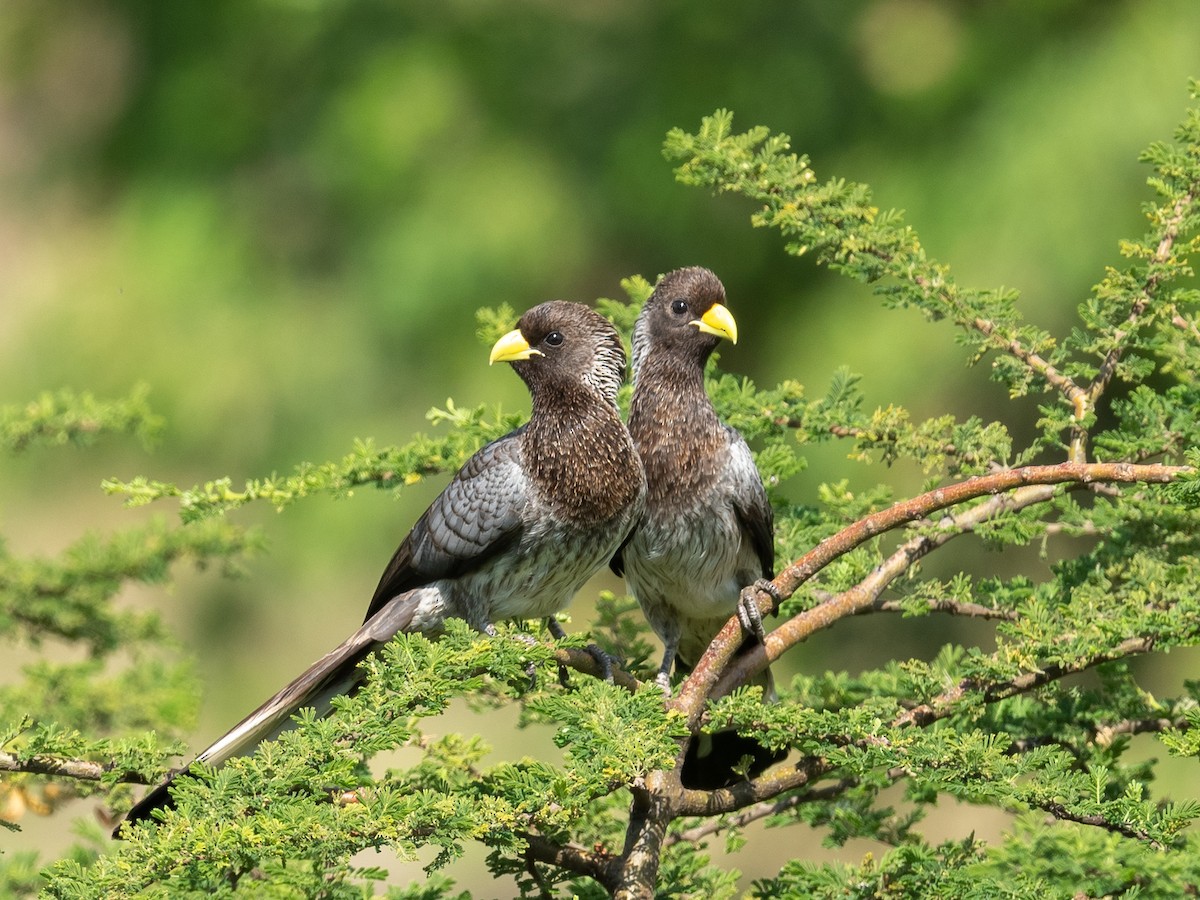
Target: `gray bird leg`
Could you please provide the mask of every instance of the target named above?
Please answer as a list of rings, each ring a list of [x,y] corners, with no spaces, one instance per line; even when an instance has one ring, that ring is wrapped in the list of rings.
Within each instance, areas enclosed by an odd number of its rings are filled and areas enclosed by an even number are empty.
[[[670,677],[672,668],[675,662],[680,636],[678,622],[671,622],[663,639],[664,645],[664,655],[655,680],[658,685],[669,697],[671,693],[671,681]]]

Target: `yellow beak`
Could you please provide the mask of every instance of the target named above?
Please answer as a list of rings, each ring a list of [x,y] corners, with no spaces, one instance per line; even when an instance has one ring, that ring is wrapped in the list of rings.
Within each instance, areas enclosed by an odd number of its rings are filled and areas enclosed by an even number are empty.
[[[695,326],[701,331],[737,343],[737,325],[732,315],[724,305],[717,303],[704,313],[702,317],[689,323]]]
[[[519,329],[511,331],[503,336],[494,344],[489,357],[489,365],[493,364],[498,361],[515,361],[528,359],[534,355],[544,355],[539,351],[531,347]]]

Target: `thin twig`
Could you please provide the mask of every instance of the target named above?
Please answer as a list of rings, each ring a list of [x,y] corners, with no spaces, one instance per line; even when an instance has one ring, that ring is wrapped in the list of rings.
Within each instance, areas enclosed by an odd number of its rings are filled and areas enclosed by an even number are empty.
[[[929,599],[928,604],[930,612],[943,613],[970,618],[991,619],[1014,621],[1019,617],[1014,610],[990,607],[975,603],[955,601],[944,599]],[[876,599],[869,607],[856,610],[856,614],[879,612],[902,613],[907,611],[905,603],[901,601]]]
[[[1139,320],[1152,299],[1162,280],[1162,272],[1150,268],[1127,317],[1124,328],[1116,330],[1113,334],[1113,345],[1105,356],[1098,372],[1087,390],[1088,401],[1093,406],[1103,394],[1114,375],[1118,364],[1125,350],[1124,341],[1136,328]],[[1190,191],[1177,199],[1169,218],[1165,220],[1163,234],[1151,260],[1160,265],[1166,263],[1170,257],[1187,209],[1194,201],[1194,194]]]
[[[1148,833],[1108,819],[1099,814],[1087,815],[1072,812],[1060,803],[1054,802],[1033,804],[1038,808],[1048,813],[1056,819],[1063,821],[1068,821],[1095,827],[1137,840],[1157,845],[1158,841],[1153,841]]]
[[[20,773],[68,777],[84,781],[99,782],[115,770],[113,763],[105,763],[40,755],[23,760],[12,754],[0,751],[0,770]],[[135,772],[125,772],[120,776],[119,781],[136,784],[147,784],[151,783],[143,776]]]
[[[991,703],[1029,691],[1072,674],[1076,674],[1113,660],[1149,652],[1154,646],[1155,638],[1142,636],[1127,639],[1109,650],[1072,664],[1048,664],[1035,671],[1026,672],[1009,680],[984,684],[967,679],[926,703],[920,704],[904,712],[893,721],[892,727],[925,726],[953,714],[964,699],[973,694],[981,694],[984,703]]]
[[[1083,394],[1083,390],[1067,375],[1059,370],[1047,360],[1015,339],[1000,333],[998,327],[992,320],[978,317],[968,323],[972,327],[991,340],[995,347],[1015,357],[1036,373],[1040,375],[1052,386],[1057,389],[1068,399],[1074,402],[1076,397]],[[921,284],[922,278],[916,283]]]

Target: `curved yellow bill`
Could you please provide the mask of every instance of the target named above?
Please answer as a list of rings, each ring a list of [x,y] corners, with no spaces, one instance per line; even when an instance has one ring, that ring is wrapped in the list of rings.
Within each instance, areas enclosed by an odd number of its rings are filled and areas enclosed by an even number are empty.
[[[518,328],[502,336],[494,345],[490,352],[489,365],[493,364],[498,361],[515,361],[527,359],[534,355],[544,355],[539,351],[532,348]]]
[[[704,313],[700,319],[691,321],[689,324],[696,326],[699,330],[730,341],[735,344],[737,343],[737,325],[732,315],[724,305],[717,303]]]

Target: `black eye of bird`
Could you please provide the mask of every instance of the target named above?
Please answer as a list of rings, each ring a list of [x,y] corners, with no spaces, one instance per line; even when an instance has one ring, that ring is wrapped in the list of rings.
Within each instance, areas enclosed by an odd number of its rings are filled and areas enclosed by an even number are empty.
[[[555,331],[551,331],[544,339],[544,343],[552,347],[556,347],[562,344],[564,339],[562,333]]]
[[[671,307],[672,312],[678,315],[684,314],[688,312],[688,307],[687,302],[681,299],[678,299],[672,302]]]

